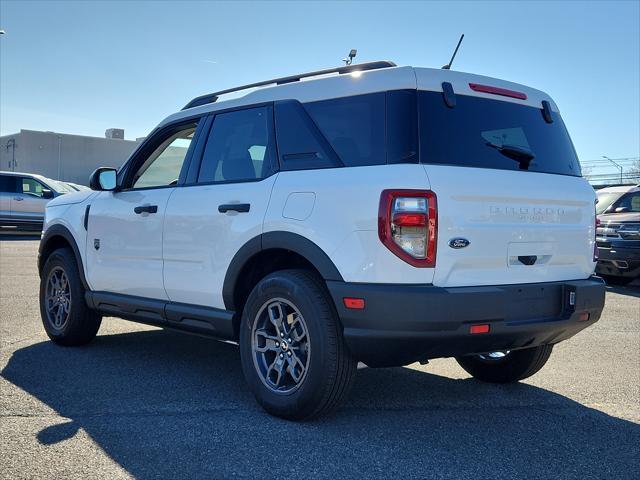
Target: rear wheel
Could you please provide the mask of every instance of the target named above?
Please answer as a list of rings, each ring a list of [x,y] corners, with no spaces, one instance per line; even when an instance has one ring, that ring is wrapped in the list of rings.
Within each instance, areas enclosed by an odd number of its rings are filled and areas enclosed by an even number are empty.
[[[512,383],[530,377],[539,371],[547,363],[554,345],[544,345],[536,347],[513,351],[493,352],[485,354],[457,357],[456,359],[462,368],[475,378],[489,383]]]
[[[270,274],[259,282],[250,295],[244,309],[240,334],[240,350],[244,375],[258,402],[270,414],[292,420],[307,420],[327,413],[336,408],[347,395],[355,376],[356,364],[347,349],[342,336],[342,331],[331,299],[316,276],[304,270],[286,270]]]
[[[67,248],[54,250],[47,259],[41,273],[40,290],[40,307],[42,320],[45,331],[51,340],[61,345],[70,346],[84,345],[92,340],[96,335],[101,323],[101,316],[87,307],[84,296],[85,290],[79,275],[78,267],[73,253]]]

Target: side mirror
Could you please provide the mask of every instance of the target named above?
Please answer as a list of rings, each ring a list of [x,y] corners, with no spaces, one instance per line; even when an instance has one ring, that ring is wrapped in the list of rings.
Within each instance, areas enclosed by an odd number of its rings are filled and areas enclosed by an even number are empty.
[[[110,167],[100,167],[93,172],[90,177],[89,185],[92,190],[103,191],[112,191],[116,189],[117,183],[117,170]]]
[[[625,213],[629,211],[629,208],[627,207],[619,207],[615,209],[615,213]]]
[[[52,199],[54,198],[54,194],[52,190],[46,189],[42,189],[42,198],[45,199]]]

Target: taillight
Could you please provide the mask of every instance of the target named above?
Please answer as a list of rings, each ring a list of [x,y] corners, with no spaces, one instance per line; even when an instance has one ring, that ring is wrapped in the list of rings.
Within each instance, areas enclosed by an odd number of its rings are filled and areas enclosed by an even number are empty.
[[[599,257],[599,251],[597,245],[597,232],[601,222],[597,216],[596,214],[595,218],[594,227],[594,244],[593,261],[596,263]]]
[[[437,224],[437,214],[436,195],[433,191],[413,190],[383,190],[380,200],[378,224],[379,237],[383,244],[397,256],[408,263],[416,267],[434,267],[436,256]]]

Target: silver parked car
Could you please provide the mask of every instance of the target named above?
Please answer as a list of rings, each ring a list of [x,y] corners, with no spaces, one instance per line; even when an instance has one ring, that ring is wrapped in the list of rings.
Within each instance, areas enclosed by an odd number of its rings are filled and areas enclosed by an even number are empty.
[[[0,231],[16,230],[25,231],[41,231],[44,218],[45,205],[51,199],[63,194],[75,191],[65,183],[34,174],[0,171]]]

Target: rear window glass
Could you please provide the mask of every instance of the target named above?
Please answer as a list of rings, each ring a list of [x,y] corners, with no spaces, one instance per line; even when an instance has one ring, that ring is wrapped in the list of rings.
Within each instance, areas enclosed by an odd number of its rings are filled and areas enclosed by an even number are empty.
[[[310,134],[305,134],[302,128],[305,124],[304,114],[300,111],[293,109],[293,105],[286,105],[288,112],[285,116],[284,104],[276,114],[280,141],[292,137],[290,142],[282,141],[288,153],[292,146],[297,155],[286,154],[292,161],[285,168],[295,168],[294,163],[301,168],[319,168],[337,166],[330,158],[334,152],[339,160],[339,166],[354,167],[392,163],[418,163],[418,113],[415,90],[396,90],[308,103],[304,104],[304,110],[313,124],[309,131],[317,129],[332,151],[321,153],[316,139],[312,140]],[[303,158],[300,152],[314,152],[313,165]]]
[[[314,122],[332,147],[345,166],[381,165],[386,163],[385,146],[385,93],[370,94],[309,103],[305,104],[305,108]]]
[[[519,170],[580,176],[580,167],[572,144],[563,122],[558,113],[552,112],[553,123],[546,123],[540,109],[509,102],[462,95],[457,95],[455,108],[447,108],[440,92],[419,92],[419,100],[421,161],[425,163],[512,170]]]
[[[17,184],[16,179],[19,177],[0,175],[0,192],[5,192],[16,193],[18,189],[16,188]]]

